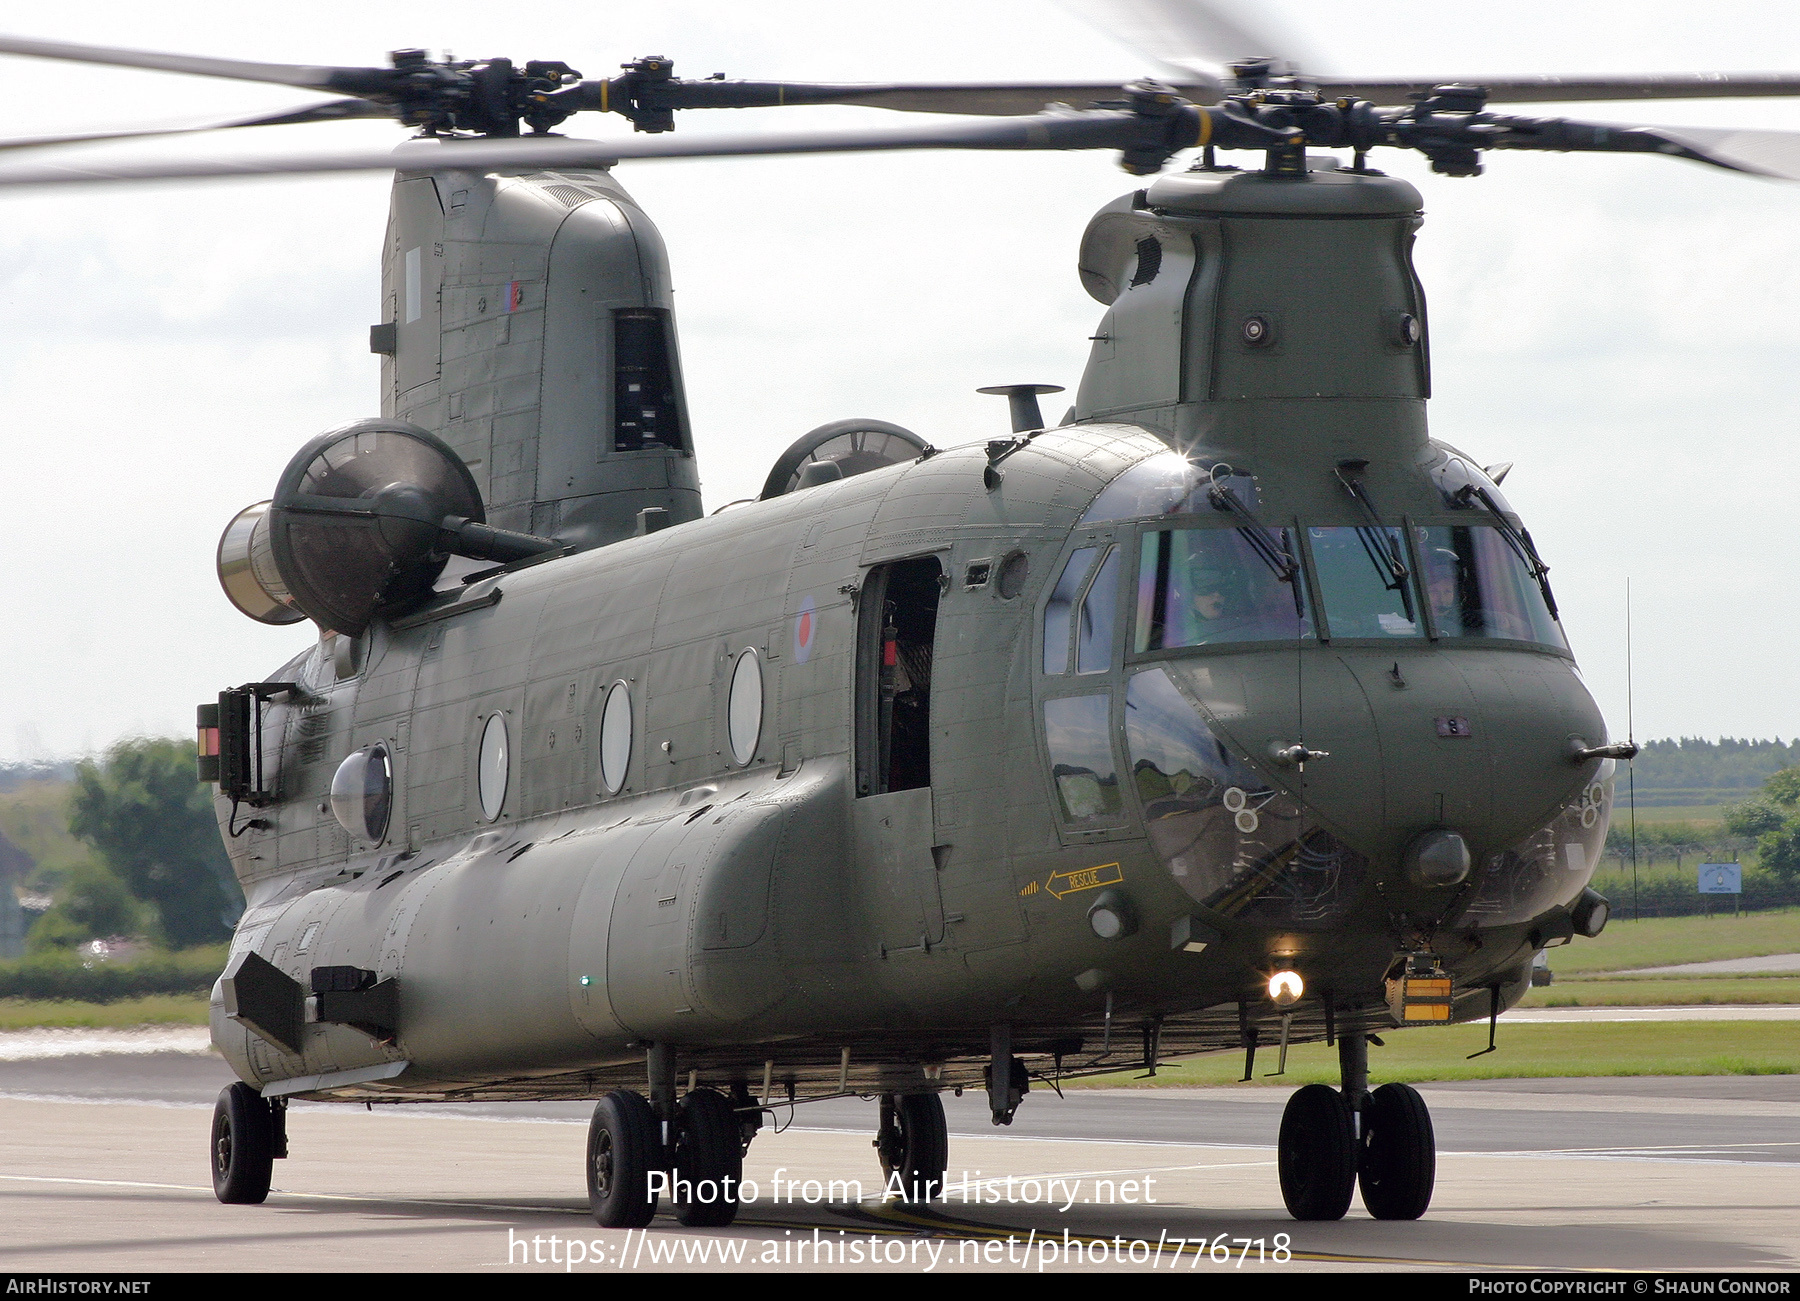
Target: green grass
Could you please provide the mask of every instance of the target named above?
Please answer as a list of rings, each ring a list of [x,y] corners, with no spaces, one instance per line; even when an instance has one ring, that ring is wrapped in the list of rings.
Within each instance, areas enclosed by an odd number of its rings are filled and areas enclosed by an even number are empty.
[[[1774,1004],[1800,1004],[1800,975],[1706,975],[1682,977],[1627,976],[1560,978],[1550,986],[1533,988],[1519,1004],[1521,1008],[1596,1006],[1660,1006]]]
[[[1640,919],[1635,921],[1614,916],[1600,936],[1592,940],[1578,937],[1568,945],[1549,950],[1549,963],[1558,976],[1626,970],[1635,968],[1724,959],[1800,952],[1800,907],[1751,912],[1738,917],[1726,915]]]
[[[1717,831],[1722,825],[1723,805],[1650,807],[1640,803],[1636,811],[1636,819],[1640,829],[1647,824],[1662,824],[1680,822],[1690,823],[1710,831]],[[1626,803],[1623,788],[1617,791],[1611,826],[1624,830],[1630,826],[1631,815]],[[1744,799],[1752,798],[1758,792],[1746,790]]]
[[[1614,1024],[1509,1025],[1501,1020],[1497,1052],[1466,1060],[1487,1045],[1486,1023],[1394,1031],[1384,1036],[1386,1047],[1370,1047],[1371,1083],[1586,1076],[1800,1074],[1800,1022],[1669,1022]],[[1164,1064],[1155,1078],[1144,1080],[1138,1070],[1065,1083],[1063,1087],[1195,1087],[1237,1083],[1243,1072],[1243,1053],[1233,1050]],[[1277,1065],[1277,1049],[1258,1048],[1254,1086],[1291,1088],[1310,1083],[1339,1084],[1336,1050],[1320,1043],[1291,1047],[1285,1075],[1268,1078]]]
[[[169,995],[148,995],[105,1003],[9,998],[0,998],[0,1031],[33,1028],[119,1028],[149,1025],[204,1025],[208,1023],[208,999],[201,996]]]

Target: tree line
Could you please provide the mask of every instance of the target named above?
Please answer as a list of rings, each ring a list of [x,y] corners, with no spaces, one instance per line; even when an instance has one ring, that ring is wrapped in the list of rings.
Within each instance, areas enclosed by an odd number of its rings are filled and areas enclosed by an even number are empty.
[[[1662,805],[1711,804],[1752,796],[1774,773],[1800,764],[1800,741],[1724,738],[1715,741],[1686,737],[1644,742],[1632,766],[1631,775],[1640,804]]]
[[[140,937],[176,951],[229,939],[244,900],[223,849],[213,809],[211,788],[197,782],[194,742],[167,738],[132,738],[117,743],[102,756],[76,764],[68,800],[68,829],[93,851],[70,869],[48,911],[33,924],[26,940],[29,953],[67,949],[91,939]]]

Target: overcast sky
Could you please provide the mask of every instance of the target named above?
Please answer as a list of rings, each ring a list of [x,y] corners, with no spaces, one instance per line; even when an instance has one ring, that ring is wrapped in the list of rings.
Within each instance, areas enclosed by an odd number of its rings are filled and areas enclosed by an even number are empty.
[[[1634,591],[1637,735],[1800,734],[1793,647],[1800,624],[1796,419],[1800,414],[1800,189],[1652,156],[1498,155],[1480,180],[1435,178],[1415,159],[1389,154],[1380,165],[1421,185],[1428,211],[1419,254],[1434,326],[1433,432],[1488,462],[1517,462],[1506,488],[1547,558],[1582,669],[1619,735],[1626,729],[1624,589]],[[306,637],[244,620],[217,590],[212,551],[230,515],[269,494],[282,464],[313,433],[378,411],[378,362],[369,354],[387,179],[372,175],[0,195],[0,396],[11,553],[0,573],[0,759],[68,756],[134,733],[188,733],[196,702],[276,669]],[[673,257],[684,362],[708,507],[756,492],[774,456],[798,433],[843,415],[893,419],[944,445],[1003,433],[1004,405],[974,388],[1025,379],[1076,386],[1099,308],[1078,286],[1074,250],[1091,211],[1137,184],[1104,155],[913,155],[624,164],[617,173],[663,229]],[[596,78],[633,55],[668,54],[680,73],[819,80],[1133,78],[1155,68],[1045,0],[858,6],[809,0],[389,5],[320,0],[281,12],[209,0],[162,6],[96,2],[4,19],[17,34],[274,61],[373,65],[398,46],[565,61]],[[1454,75],[1800,68],[1800,7],[1770,3],[1514,3],[1462,11],[1414,0],[1274,0],[1258,8],[1300,38],[1322,72]],[[276,87],[0,58],[6,135],[283,105],[307,99]],[[1771,101],[1580,106],[1570,112],[1602,120],[1800,127],[1800,107]],[[682,132],[816,125],[905,125],[907,118],[868,109],[793,109],[683,116]],[[391,124],[355,123],[237,133],[296,149],[396,139]],[[622,120],[588,118],[574,132],[604,138],[628,133]]]

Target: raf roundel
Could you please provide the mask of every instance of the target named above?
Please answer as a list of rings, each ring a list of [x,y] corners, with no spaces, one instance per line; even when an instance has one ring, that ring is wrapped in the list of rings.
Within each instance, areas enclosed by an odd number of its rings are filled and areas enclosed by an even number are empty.
[[[810,659],[816,635],[818,620],[814,599],[809,595],[802,598],[794,624],[794,657],[796,663],[803,664]]]

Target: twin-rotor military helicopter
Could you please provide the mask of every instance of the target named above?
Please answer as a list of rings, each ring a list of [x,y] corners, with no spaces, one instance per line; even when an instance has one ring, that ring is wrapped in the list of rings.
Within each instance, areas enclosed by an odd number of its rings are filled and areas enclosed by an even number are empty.
[[[1231,16],[1197,3],[1143,0],[1192,42],[1171,85],[821,85],[680,79],[660,56],[595,82],[561,62],[443,61],[402,50],[387,68],[308,68],[0,38],[0,52],[291,84],[342,98],[218,127],[390,115],[421,134],[401,150],[218,161],[8,164],[0,185],[371,169],[396,171],[383,263],[382,415],[319,435],[220,540],[219,576],[234,605],[265,624],[316,623],[316,647],[201,709],[202,765],[247,905],[213,1001],[213,1041],[241,1078],[221,1094],[208,1147],[221,1200],[261,1202],[285,1147],[287,1102],[597,1098],[585,1165],[599,1223],[644,1226],[665,1190],[683,1224],[729,1224],[743,1157],[770,1106],[854,1094],[879,1098],[878,1155],[900,1196],[927,1202],[944,1189],[944,1089],[981,1088],[1004,1125],[1035,1083],[1156,1065],[1181,1053],[1335,1044],[1343,1086],[1298,1089],[1278,1136],[1282,1197],[1300,1219],[1341,1218],[1358,1186],[1376,1218],[1421,1216],[1436,1178],[1431,1118],[1411,1088],[1369,1085],[1367,1045],[1392,1028],[1494,1018],[1526,990],[1534,954],[1604,926],[1608,904],[1587,887],[1608,828],[1617,745],[1575,671],[1544,562],[1490,467],[1428,437],[1429,328],[1411,253],[1421,196],[1367,163],[1376,149],[1416,149],[1443,175],[1475,176],[1487,149],[1662,153],[1793,180],[1796,136],[1512,117],[1489,103],[1800,93],[1800,78],[1766,75],[1439,82],[1312,77],[1260,56],[1205,71]],[[1010,435],[943,450],[904,428],[858,419],[816,429],[778,458],[759,500],[703,515],[661,238],[611,172],[622,159],[898,149],[1112,149],[1147,184],[1096,213],[1080,244],[1081,280],[1106,310],[1070,414],[1047,430],[1034,384],[1008,385]],[[849,103],[996,120],[687,142],[665,135],[682,108]],[[651,139],[601,143],[538,137],[582,111],[617,112]],[[122,131],[11,142],[44,145],[155,132]]]

